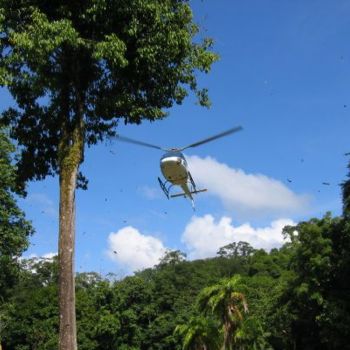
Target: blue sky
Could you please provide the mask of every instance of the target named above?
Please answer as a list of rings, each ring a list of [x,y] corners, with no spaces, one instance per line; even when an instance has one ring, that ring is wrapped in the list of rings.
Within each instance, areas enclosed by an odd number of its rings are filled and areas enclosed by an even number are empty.
[[[168,201],[158,187],[160,151],[109,141],[87,150],[82,170],[89,179],[89,191],[77,191],[77,216],[76,267],[78,271],[114,272],[120,277],[133,270],[153,265],[166,249],[179,249],[186,252],[191,259],[213,256],[219,247],[235,240],[247,240],[256,246],[268,249],[281,244],[280,232],[283,225],[315,216],[319,217],[329,210],[336,215],[341,212],[341,195],[339,185],[345,178],[347,158],[343,154],[350,151],[350,47],[348,43],[350,35],[350,3],[344,0],[292,1],[245,0],[192,1],[196,21],[202,26],[201,36],[211,36],[215,42],[215,51],[221,56],[208,76],[199,76],[200,83],[209,89],[212,105],[210,109],[200,108],[190,96],[182,106],[171,108],[169,118],[155,123],[145,123],[139,126],[120,125],[119,132],[123,135],[163,146],[182,146],[237,125],[243,125],[244,131],[186,152],[193,176],[199,187],[208,187],[208,193],[196,196],[196,212],[192,211],[190,203],[181,198]],[[49,178],[45,181],[28,184],[28,197],[20,203],[37,230],[25,255],[41,255],[57,252],[58,220],[58,178]],[[11,105],[11,100],[5,90],[0,90],[1,108]]]

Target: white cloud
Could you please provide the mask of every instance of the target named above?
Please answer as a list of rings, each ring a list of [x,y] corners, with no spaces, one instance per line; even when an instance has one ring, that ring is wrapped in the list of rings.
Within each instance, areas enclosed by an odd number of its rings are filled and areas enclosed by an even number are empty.
[[[36,263],[41,262],[53,262],[53,258],[59,254],[56,252],[51,252],[40,255],[33,253],[27,256],[21,256],[18,261],[24,262],[24,263],[23,267],[34,274],[37,273],[37,269],[33,267]]]
[[[33,253],[28,256],[22,256],[21,259],[29,259],[44,260],[48,260],[52,261],[54,257],[58,255],[58,253],[56,252],[50,252],[42,255],[39,255],[35,253]]]
[[[108,256],[113,260],[122,264],[132,271],[134,271],[146,268],[151,267],[159,263],[159,259],[163,256],[167,249],[165,248],[163,244],[158,238],[148,235],[144,235],[135,228],[127,226],[114,233],[110,233],[108,237]]]
[[[268,250],[275,247],[280,247],[283,243],[282,228],[287,225],[296,225],[291,219],[281,219],[273,221],[269,226],[260,228],[254,228],[248,223],[243,224],[235,227],[232,223],[232,219],[225,216],[215,223],[214,217],[208,214],[202,217],[198,217],[194,216],[186,227],[182,236],[182,241],[186,246],[189,251],[189,259],[195,259],[215,256],[219,248],[233,242],[245,241],[251,244],[256,249],[262,248]]]
[[[43,259],[47,260],[51,260],[56,256],[59,254],[56,252],[50,252],[48,253],[47,253],[41,256],[40,258]]]
[[[261,174],[247,174],[243,170],[231,168],[227,165],[219,162],[212,157],[201,158],[197,156],[187,156],[189,167],[194,179],[197,183],[199,187],[204,187],[208,189],[208,194],[215,195],[222,201],[226,208],[233,210],[238,214],[245,218],[260,215],[267,215],[277,217],[286,216],[292,214],[300,213],[306,210],[308,206],[310,198],[306,195],[300,195],[293,192],[280,181]]]

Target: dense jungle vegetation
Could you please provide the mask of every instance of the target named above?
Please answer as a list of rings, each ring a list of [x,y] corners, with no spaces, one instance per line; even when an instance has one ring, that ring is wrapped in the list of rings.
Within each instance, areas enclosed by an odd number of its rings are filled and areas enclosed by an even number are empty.
[[[342,216],[333,217],[327,212],[323,218],[313,218],[294,227],[285,227],[284,234],[290,239],[283,247],[269,251],[257,250],[245,242],[234,242],[219,249],[216,257],[204,260],[186,261],[185,254],[179,251],[169,251],[155,267],[138,272],[121,280],[102,276],[95,272],[76,274],[78,343],[81,350],[110,349],[349,349],[350,329],[350,228],[349,179],[342,184],[344,209]],[[10,156],[13,149],[3,130],[0,134],[1,149],[1,183],[0,260],[1,265],[0,284],[0,338],[3,349],[23,350],[36,349],[57,349],[59,320],[58,314],[58,270],[57,259],[47,260],[42,259],[22,260],[18,257],[27,247],[27,240],[33,230],[16,204],[15,195],[22,194],[13,181],[15,175]]]

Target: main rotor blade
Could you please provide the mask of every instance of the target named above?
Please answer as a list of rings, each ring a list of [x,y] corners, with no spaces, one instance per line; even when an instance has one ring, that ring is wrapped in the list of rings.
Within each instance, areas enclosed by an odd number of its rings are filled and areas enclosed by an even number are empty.
[[[121,141],[135,144],[147,147],[161,150],[165,150],[165,149],[159,146],[151,144],[141,141],[136,140],[126,137],[120,135],[116,135],[117,139]]]
[[[239,131],[243,129],[241,126],[238,126],[228,130],[221,133],[207,138],[197,142],[191,144],[185,147],[179,149],[179,151],[182,151],[188,148],[195,147],[212,141],[217,139],[231,134]]]

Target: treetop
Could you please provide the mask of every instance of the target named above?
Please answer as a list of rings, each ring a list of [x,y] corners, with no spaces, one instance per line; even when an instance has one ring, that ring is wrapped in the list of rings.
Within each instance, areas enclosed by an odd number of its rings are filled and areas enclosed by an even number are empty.
[[[3,113],[1,120],[12,127],[12,135],[22,147],[23,156],[20,165],[27,179],[40,179],[49,174],[54,175],[58,170],[58,147],[64,133],[69,135],[80,122],[83,129],[84,143],[91,145],[115,134],[118,121],[140,124],[143,119],[152,121],[163,118],[174,103],[181,104],[190,89],[196,94],[201,105],[209,105],[207,90],[198,88],[196,71],[208,73],[217,56],[211,49],[213,42],[209,38],[199,41],[197,35],[199,28],[194,22],[188,1],[168,0],[139,0],[125,1],[121,0],[59,1],[25,0],[19,1],[1,0],[0,25],[0,85],[8,88],[17,103],[17,108],[11,108]],[[64,141],[69,145],[73,139]]]

